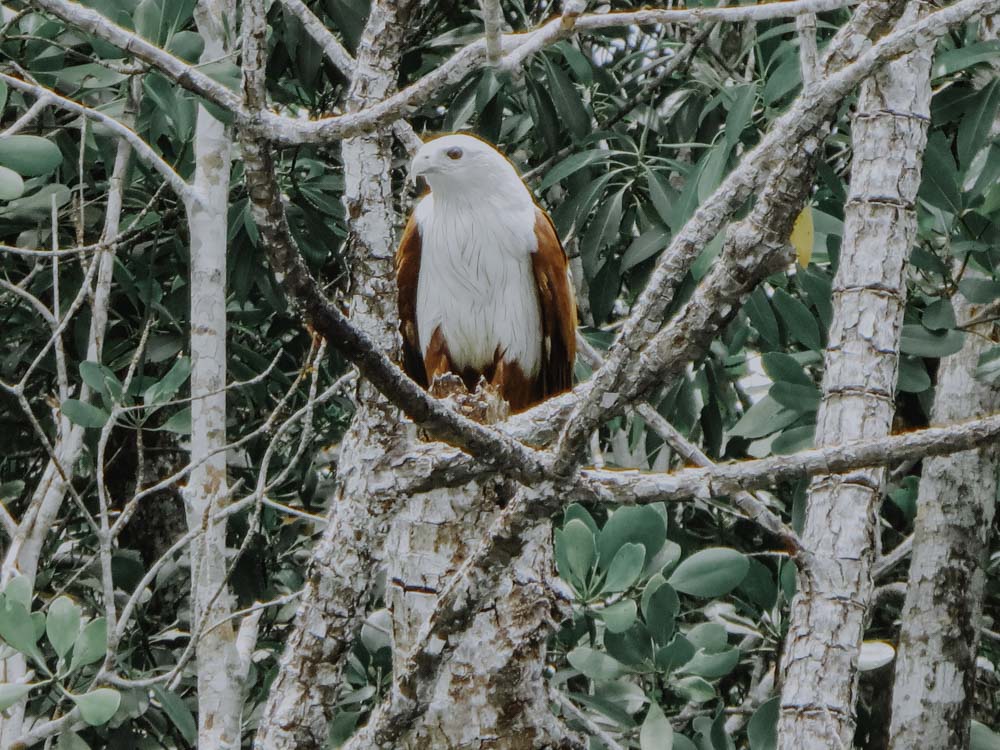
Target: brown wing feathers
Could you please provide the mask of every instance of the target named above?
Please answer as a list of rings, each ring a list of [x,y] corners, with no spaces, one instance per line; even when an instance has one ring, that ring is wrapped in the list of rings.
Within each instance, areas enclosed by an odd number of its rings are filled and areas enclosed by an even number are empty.
[[[426,389],[429,385],[419,339],[416,318],[417,284],[421,261],[421,241],[416,221],[411,215],[405,227],[395,258],[399,316],[402,339],[402,366],[408,376]]]
[[[543,338],[542,347],[542,363],[537,392],[539,401],[571,388],[576,349],[576,335],[577,320],[575,298],[568,274],[568,261],[550,217],[540,208],[536,210],[535,232],[538,243],[537,251],[532,256],[534,274],[539,297]]]

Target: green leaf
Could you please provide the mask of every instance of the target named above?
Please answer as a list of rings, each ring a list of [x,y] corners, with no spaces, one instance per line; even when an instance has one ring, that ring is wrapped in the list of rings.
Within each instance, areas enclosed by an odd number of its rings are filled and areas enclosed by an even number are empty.
[[[199,59],[204,49],[204,41],[200,35],[193,31],[179,31],[172,36],[167,48],[172,54],[189,63],[196,63]]]
[[[596,558],[596,548],[594,536],[586,524],[578,520],[572,520],[562,530],[561,543],[566,546],[564,554],[569,566],[569,570],[574,579],[585,586]]]
[[[720,144],[708,152],[704,158],[703,165],[698,175],[697,195],[700,202],[705,200],[720,186],[729,158],[729,151],[724,144]]]
[[[61,411],[73,423],[86,428],[102,428],[110,416],[107,411],[77,399],[68,399],[62,403]]]
[[[577,503],[573,503],[564,510],[564,524],[575,519],[579,520],[587,526],[595,536],[599,533],[599,529],[596,523],[588,511],[581,505]]]
[[[9,581],[4,590],[3,594],[6,599],[20,603],[30,613],[33,596],[31,583],[27,577],[22,575],[18,574]]]
[[[781,434],[774,439],[770,446],[772,454],[776,455],[791,454],[814,447],[815,423],[799,426],[784,430]]]
[[[25,188],[23,180],[20,175],[11,169],[0,165],[0,200],[9,201],[19,198],[23,195]]]
[[[950,299],[943,298],[936,300],[929,304],[923,312],[921,318],[923,325],[927,328],[933,331],[948,330],[955,328],[957,324],[955,313]]]
[[[25,488],[25,483],[21,480],[13,480],[8,482],[0,483],[0,501],[8,501],[13,500],[21,495]]]
[[[41,661],[42,657],[36,645],[36,631],[30,613],[21,603],[5,596],[0,601],[0,638],[15,650]]]
[[[99,64],[91,63],[63,68],[59,73],[59,80],[60,88],[106,89],[117,85],[126,78],[126,76]]]
[[[238,94],[242,81],[242,72],[239,66],[228,60],[221,61],[204,64],[199,66],[200,71],[222,85],[234,92]]]
[[[67,730],[60,733],[59,738],[56,744],[56,750],[91,750],[90,746],[77,733]]]
[[[958,134],[958,150],[959,160],[965,170],[968,170],[975,156],[980,150],[989,146],[991,131],[1000,107],[1000,80],[994,80],[980,91],[977,104],[960,122]]]
[[[597,545],[599,564],[603,568],[609,566],[623,546],[629,543],[642,545],[645,549],[645,559],[650,560],[658,553],[666,539],[666,528],[664,520],[656,510],[648,506],[625,506],[617,509],[606,522],[599,535]]]
[[[970,750],[1000,750],[1000,735],[978,721],[972,719],[971,728]]]
[[[959,282],[959,289],[964,297],[970,302],[974,304],[988,304],[1000,298],[1000,282],[994,281],[990,279],[980,278],[967,278]]]
[[[756,100],[757,90],[755,82],[735,87],[727,91],[734,97],[734,102],[727,114],[725,126],[725,136],[727,147],[730,151],[738,141],[743,131],[750,122],[754,104]]]
[[[670,642],[675,630],[675,619],[680,608],[679,598],[673,587],[669,584],[664,582],[659,585],[646,600],[644,613],[648,630],[655,642],[659,645],[665,645]]]
[[[683,735],[675,734],[673,740],[673,746],[672,750],[699,750],[695,743]]]
[[[584,106],[579,91],[574,87],[567,74],[557,65],[546,59],[551,98],[560,117],[567,128],[577,139],[583,138],[591,128],[590,117]]]
[[[122,401],[123,386],[112,370],[104,365],[93,361],[85,361],[80,363],[79,370],[82,379],[94,392],[99,394],[109,403]]]
[[[624,189],[617,191],[608,199],[601,203],[582,238],[580,245],[581,258],[587,278],[592,280],[600,267],[600,249],[617,237],[622,216],[622,205]]]
[[[813,381],[796,358],[782,352],[769,352],[762,355],[761,359],[764,370],[774,382],[783,382],[810,387],[816,387]]]
[[[50,184],[44,186],[31,195],[24,196],[10,202],[0,210],[0,215],[12,219],[16,218],[21,219],[48,220],[51,213],[51,208],[54,198],[57,209],[69,202],[71,195],[69,188],[60,184]]]
[[[24,698],[35,685],[29,684],[15,683],[17,684],[0,684],[0,711],[5,711],[12,706]]]
[[[814,384],[804,385],[782,382],[777,382],[769,389],[769,396],[785,408],[792,410],[799,414],[811,413],[818,409],[821,397],[820,391]]]
[[[640,730],[640,750],[673,750],[673,729],[657,702],[652,702]]]
[[[777,321],[767,296],[763,288],[759,285],[748,298],[745,307],[751,323],[765,341],[773,347],[779,347],[781,343]]]
[[[699,624],[688,631],[687,638],[696,650],[700,649],[710,652],[718,652],[728,648],[728,637],[725,629],[720,623],[708,622]]]
[[[769,74],[763,90],[763,99],[768,106],[772,106],[796,88],[801,85],[801,67],[798,57],[791,49],[779,65]]]
[[[1000,41],[996,40],[987,41],[970,44],[943,52],[936,57],[932,70],[932,75],[936,78],[958,72],[981,63],[994,62],[1000,55]]]
[[[682,667],[682,671],[709,679],[715,679],[729,674],[738,664],[740,655],[740,649],[731,647],[723,651],[715,653],[709,653],[701,649]]]
[[[994,383],[1000,380],[1000,346],[993,346],[982,353],[979,357],[975,374],[976,378],[988,383]]]
[[[814,351],[821,349],[822,345],[819,328],[815,318],[806,306],[800,301],[781,289],[776,289],[771,300],[780,317],[785,324],[791,337],[796,341]]]
[[[163,425],[160,429],[178,434],[190,434],[191,430],[191,409],[190,405],[173,414]]]
[[[197,726],[194,716],[182,698],[173,691],[156,684],[153,689],[159,702],[167,715],[189,745],[195,746],[197,737]]]
[[[599,651],[586,647],[577,647],[566,656],[572,667],[591,679],[598,681],[614,680],[628,673],[627,668],[617,660]]]
[[[668,645],[661,648],[656,652],[655,659],[656,668],[665,673],[669,672],[687,663],[695,655],[695,648],[686,637],[678,632]]]
[[[906,355],[900,356],[897,384],[898,391],[909,393],[920,393],[931,387],[931,380],[923,361],[918,358]]]
[[[682,678],[671,683],[673,690],[681,696],[691,702],[702,703],[712,700],[715,696],[715,691],[711,684],[704,679],[693,675]]]
[[[85,722],[92,726],[99,726],[104,724],[112,718],[121,703],[121,695],[117,690],[110,688],[99,688],[84,695],[72,696]]]
[[[188,378],[191,372],[191,360],[187,357],[182,357],[177,359],[166,375],[158,382],[150,386],[143,395],[143,400],[146,405],[160,404],[170,400]]]
[[[605,623],[610,633],[622,633],[628,630],[637,620],[637,607],[633,599],[625,599],[595,612]]]
[[[630,629],[623,633],[605,632],[604,637],[604,647],[608,654],[618,661],[637,669],[644,669],[653,658],[652,644],[649,634],[642,622],[637,620]]]
[[[780,430],[796,421],[800,415],[796,410],[786,408],[770,396],[765,396],[752,406],[729,431],[729,435],[754,439],[764,437]]]
[[[30,135],[15,135],[0,139],[0,164],[24,176],[30,177],[44,175],[56,169],[62,162],[62,153],[56,144],[46,138]]]
[[[644,565],[646,552],[643,545],[635,543],[626,543],[618,550],[609,567],[602,589],[602,593],[614,593],[624,591],[634,584],[640,578]]]
[[[670,238],[670,231],[661,225],[653,225],[639,236],[635,238],[622,257],[622,272],[627,270],[654,256],[666,248]]]
[[[74,645],[70,668],[71,673],[78,668],[95,662],[104,658],[107,650],[107,630],[105,617],[97,618],[86,624],[77,637]]]
[[[723,596],[738,586],[746,576],[749,566],[746,556],[735,550],[728,548],[708,548],[697,552],[681,562],[671,575],[668,581],[675,589],[683,593],[704,598]]]
[[[668,227],[675,228],[671,223],[674,217],[673,212],[673,205],[677,198],[676,193],[669,184],[667,176],[658,171],[646,169],[645,173],[649,196],[655,210],[661,219]]]
[[[81,619],[81,610],[68,596],[60,596],[50,604],[46,617],[46,633],[49,641],[61,660],[66,655],[75,642],[80,629]]]
[[[924,161],[919,196],[933,205],[953,215],[959,215],[962,210],[962,200],[959,187],[958,171],[950,149],[950,142],[939,132],[935,131],[930,135],[924,154]]]
[[[779,716],[780,696],[770,699],[759,706],[750,719],[747,730],[750,750],[777,750],[777,725]]]
[[[480,83],[481,77],[473,77],[456,95],[449,105],[446,118],[442,124],[446,131],[455,131],[464,127],[475,111],[477,93]]]
[[[921,357],[930,357],[937,358],[944,357],[957,352],[962,348],[964,341],[964,332],[953,330],[942,332],[930,332],[923,325],[915,324],[905,324],[902,328],[900,343],[900,348],[903,353]]]
[[[573,154],[564,159],[550,169],[539,184],[537,189],[540,193],[560,181],[584,168],[606,160],[608,155],[605,150],[594,149]]]

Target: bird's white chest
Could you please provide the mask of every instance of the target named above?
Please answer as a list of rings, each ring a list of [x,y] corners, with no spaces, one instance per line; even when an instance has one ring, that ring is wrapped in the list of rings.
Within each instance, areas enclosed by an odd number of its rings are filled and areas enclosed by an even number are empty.
[[[469,206],[461,210],[434,209],[432,196],[427,196],[416,209],[421,241],[421,263],[418,281],[416,315],[419,340],[425,355],[435,329],[440,328],[453,363],[459,369],[470,368],[482,370],[492,363],[498,349],[507,362],[517,362],[528,377],[533,377],[540,370],[542,337],[539,305],[531,257],[537,246],[534,230],[534,210],[511,213],[498,211],[489,206],[482,211]]]

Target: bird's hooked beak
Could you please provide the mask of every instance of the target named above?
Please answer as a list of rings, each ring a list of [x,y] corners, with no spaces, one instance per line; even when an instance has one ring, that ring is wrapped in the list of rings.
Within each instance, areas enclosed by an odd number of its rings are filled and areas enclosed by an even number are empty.
[[[419,177],[426,177],[426,175],[435,173],[439,171],[433,164],[430,155],[425,152],[419,152],[412,161],[409,173],[409,179],[412,184],[416,184]]]

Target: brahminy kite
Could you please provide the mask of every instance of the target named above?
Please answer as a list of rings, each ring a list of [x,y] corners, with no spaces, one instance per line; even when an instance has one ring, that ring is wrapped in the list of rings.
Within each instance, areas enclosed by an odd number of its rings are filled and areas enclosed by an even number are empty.
[[[407,223],[395,258],[404,370],[426,389],[443,373],[457,373],[471,392],[482,378],[496,388],[516,413],[571,387],[575,354],[576,309],[567,258],[550,217],[538,206],[511,162],[493,146],[471,135],[453,134],[427,141],[418,151],[411,164],[410,178],[423,177],[430,189],[418,202]]]

